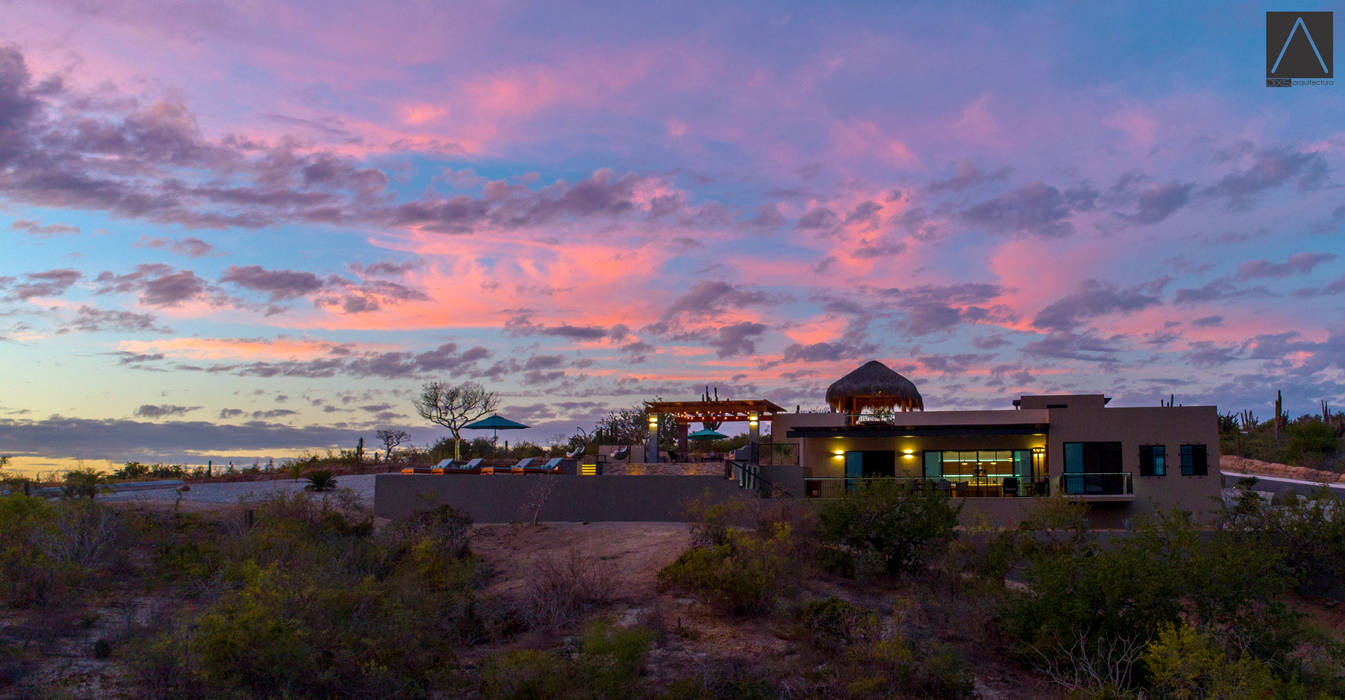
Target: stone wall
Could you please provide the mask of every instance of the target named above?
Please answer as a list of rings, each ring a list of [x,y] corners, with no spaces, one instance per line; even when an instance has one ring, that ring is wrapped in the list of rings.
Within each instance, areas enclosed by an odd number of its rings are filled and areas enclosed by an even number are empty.
[[[652,475],[671,476],[712,476],[725,477],[726,470],[723,462],[671,462],[651,463],[605,462],[603,466],[603,476],[648,476]]]
[[[710,476],[660,475],[642,476],[486,475],[379,474],[375,481],[375,512],[379,517],[398,518],[446,504],[465,512],[477,523],[527,522],[540,506],[540,521],[554,522],[649,521],[664,522],[687,521],[686,507],[693,501],[707,498],[712,502],[753,499],[752,495],[721,475]]]

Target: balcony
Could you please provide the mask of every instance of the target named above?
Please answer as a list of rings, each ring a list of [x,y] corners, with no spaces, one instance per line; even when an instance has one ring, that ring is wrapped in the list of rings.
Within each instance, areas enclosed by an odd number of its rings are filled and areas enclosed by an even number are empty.
[[[916,477],[804,477],[805,493],[808,498],[840,498],[847,492],[859,489],[863,483],[872,481],[893,482],[908,484],[917,489],[935,489],[945,492],[952,498],[990,498],[1048,496],[1050,491],[1050,482],[1048,478],[1022,479],[1013,477],[956,479],[932,479]]]
[[[1058,478],[1058,492],[1066,497],[1078,500],[1099,501],[1134,501],[1132,474],[1126,472],[1117,473],[1071,473],[1061,474]]]

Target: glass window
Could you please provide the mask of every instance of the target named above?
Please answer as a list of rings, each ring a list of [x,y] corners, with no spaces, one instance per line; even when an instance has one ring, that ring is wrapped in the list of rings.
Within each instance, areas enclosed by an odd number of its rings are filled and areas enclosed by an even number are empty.
[[[1083,472],[1083,443],[1073,442],[1064,443],[1064,472]]]
[[[1207,476],[1207,450],[1205,444],[1183,444],[1180,448],[1181,470],[1182,475],[1193,476]]]
[[[1145,445],[1140,447],[1140,476],[1165,476],[1165,445]]]
[[[925,451],[923,454],[923,471],[925,479],[940,479],[943,475],[943,453],[939,451]]]
[[[1079,472],[1096,474],[1103,473],[1113,474],[1122,472],[1121,442],[1065,442],[1064,446],[1065,450],[1064,472]]]

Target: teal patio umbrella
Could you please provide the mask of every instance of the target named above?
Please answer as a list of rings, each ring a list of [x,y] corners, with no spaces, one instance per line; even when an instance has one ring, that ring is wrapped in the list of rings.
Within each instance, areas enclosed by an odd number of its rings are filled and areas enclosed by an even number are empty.
[[[727,436],[711,429],[703,429],[686,435],[688,439],[693,440],[705,441],[722,440],[727,439]]]
[[[490,429],[496,432],[494,437],[498,437],[498,430],[515,430],[528,428],[529,426],[498,416],[498,414],[492,414],[491,416],[468,424],[463,426],[464,429]]]

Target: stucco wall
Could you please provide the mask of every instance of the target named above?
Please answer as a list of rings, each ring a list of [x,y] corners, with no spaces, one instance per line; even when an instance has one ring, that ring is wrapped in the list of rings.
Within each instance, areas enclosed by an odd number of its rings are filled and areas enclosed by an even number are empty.
[[[498,523],[530,520],[534,504],[543,501],[540,520],[551,522],[655,521],[686,521],[686,506],[695,499],[706,497],[715,502],[753,498],[731,481],[717,476],[609,476],[465,475],[379,474],[375,482],[375,512],[379,517],[398,518],[445,503],[465,512],[477,523]]]
[[[1220,496],[1219,445],[1217,429],[1217,409],[1213,406],[1172,407],[1119,407],[1115,408],[1051,410],[1047,463],[1053,478],[1052,489],[1058,486],[1056,477],[1064,470],[1064,442],[1117,441],[1122,442],[1122,470],[1132,474],[1135,497],[1132,513],[1139,514],[1161,508],[1179,507],[1201,514],[1217,507]],[[1180,466],[1180,445],[1193,443],[1207,446],[1207,476],[1182,476]],[[1140,445],[1165,445],[1167,466],[1165,477],[1140,477]]]
[[[724,461],[715,462],[662,462],[658,463],[638,462],[633,463],[623,462],[606,462],[603,466],[603,476],[613,476],[671,475],[680,476],[715,476],[724,477],[726,471]]]
[[[922,437],[813,437],[793,440],[786,437],[789,428],[844,425],[845,417],[840,414],[785,414],[776,417],[773,429],[777,440],[798,443],[805,474],[811,477],[843,477],[845,461],[832,454],[836,451],[861,450],[895,450],[898,475],[919,477],[922,473],[921,450],[976,449],[1023,449],[1046,445],[1046,468],[1051,477],[1051,491],[1057,491],[1063,467],[1064,442],[1118,441],[1122,442],[1122,471],[1132,473],[1135,498],[1132,502],[1093,507],[1108,526],[1119,526],[1126,520],[1158,508],[1180,507],[1202,515],[1217,507],[1220,485],[1216,408],[1212,406],[1170,407],[1105,407],[1100,396],[1024,397],[1025,405],[1043,407],[996,411],[939,411],[896,414],[897,425],[966,425],[970,428],[1012,423],[1050,424],[1045,435],[981,435]],[[1180,472],[1180,445],[1190,443],[1206,445],[1208,457],[1208,476],[1183,476]],[[1161,477],[1139,477],[1139,447],[1158,443],[1166,446],[1167,474]],[[1010,499],[969,499],[969,508],[987,513],[994,521],[1015,519],[1025,506]],[[1070,408],[1045,409],[1044,405],[1069,404]],[[901,456],[906,449],[913,452],[911,459]]]

